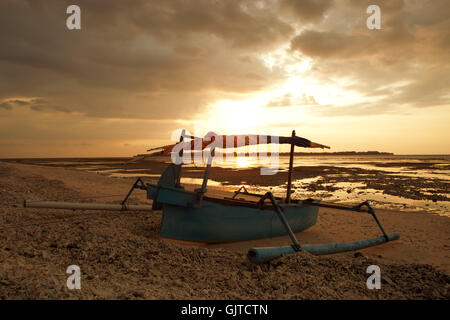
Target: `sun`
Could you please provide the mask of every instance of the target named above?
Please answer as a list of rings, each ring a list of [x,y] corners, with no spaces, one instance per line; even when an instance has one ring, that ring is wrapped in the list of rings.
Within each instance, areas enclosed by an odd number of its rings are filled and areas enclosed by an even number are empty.
[[[249,158],[243,157],[242,156],[237,158],[236,159],[236,166],[239,168],[248,168],[250,166],[250,162],[251,162]]]
[[[266,119],[264,119],[262,110],[256,101],[240,101],[222,100],[210,106],[210,110],[205,120],[205,125],[213,130],[220,132],[222,134],[232,134],[247,133],[262,125]]]

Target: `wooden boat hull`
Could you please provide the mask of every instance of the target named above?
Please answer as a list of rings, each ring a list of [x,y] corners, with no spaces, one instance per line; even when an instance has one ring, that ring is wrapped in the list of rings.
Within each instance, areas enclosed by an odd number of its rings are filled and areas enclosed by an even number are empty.
[[[228,199],[213,198],[202,196],[195,192],[187,191],[182,188],[159,186],[147,184],[147,197],[154,200],[158,207],[162,208],[163,214],[161,228],[161,237],[187,241],[210,243],[224,243],[280,236],[288,234],[286,229],[271,204],[266,203],[261,209],[256,202]],[[319,207],[297,202],[288,204],[280,204],[287,220],[294,232],[299,232],[316,224]]]
[[[161,229],[161,237],[170,238],[180,240],[213,243],[222,243],[273,237],[287,235],[286,231],[275,211],[268,209],[262,209],[237,206],[231,206],[204,200],[200,207],[188,207],[165,204],[163,206],[163,215]],[[292,204],[283,207],[286,218],[294,232],[299,232],[312,226],[316,223],[318,214],[318,207],[311,206],[300,204]]]

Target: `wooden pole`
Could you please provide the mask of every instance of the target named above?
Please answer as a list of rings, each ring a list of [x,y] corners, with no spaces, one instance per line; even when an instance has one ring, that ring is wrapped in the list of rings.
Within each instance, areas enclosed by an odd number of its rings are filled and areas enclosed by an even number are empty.
[[[209,153],[207,165],[204,173],[204,177],[201,190],[203,192],[201,193],[206,193],[207,189],[207,182],[209,178],[209,174],[212,163],[215,153],[215,146],[212,146],[210,149],[210,153]]]
[[[183,161],[183,150],[182,148],[179,154],[181,158],[181,163],[179,164],[178,171],[175,184],[176,187],[180,187],[181,183],[181,172]],[[184,142],[185,133],[185,129],[183,129],[181,133],[179,142],[182,143]]]
[[[294,150],[294,144],[291,144],[290,154],[290,158],[288,175],[287,190],[286,199],[286,203],[290,203],[291,187],[292,174],[293,168]],[[292,137],[294,137],[296,135],[295,130],[293,130],[292,133]]]

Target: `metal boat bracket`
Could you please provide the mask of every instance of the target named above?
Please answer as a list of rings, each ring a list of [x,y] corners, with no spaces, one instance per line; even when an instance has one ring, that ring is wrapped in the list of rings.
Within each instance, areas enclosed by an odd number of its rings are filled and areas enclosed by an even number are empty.
[[[360,204],[354,207],[354,209],[355,209],[359,212],[361,211],[361,207],[366,206],[368,209],[367,213],[371,214],[374,219],[382,232],[384,237],[387,240],[385,241],[389,241],[389,238],[382,226],[380,222],[375,213],[375,211],[370,205],[368,201],[365,201]]]
[[[277,214],[285,228],[293,244],[292,243],[292,248],[296,251],[300,251],[301,247],[286,218],[282,207],[278,205],[275,198],[271,192],[269,191],[264,196],[263,195],[258,203],[258,204],[262,206],[264,202],[267,198],[270,199],[271,202],[274,208],[274,210]]]
[[[126,202],[131,195],[135,188],[136,189],[141,189],[145,190],[147,189],[145,184],[143,180],[140,178],[138,178],[132,186],[129,191],[125,198],[122,200],[121,205],[124,206],[126,205]]]
[[[242,186],[236,191],[234,191],[234,196],[233,194],[232,199],[235,199],[236,196],[240,194],[251,195],[253,195],[248,192],[248,191],[244,185]],[[243,190],[245,191],[240,191]]]

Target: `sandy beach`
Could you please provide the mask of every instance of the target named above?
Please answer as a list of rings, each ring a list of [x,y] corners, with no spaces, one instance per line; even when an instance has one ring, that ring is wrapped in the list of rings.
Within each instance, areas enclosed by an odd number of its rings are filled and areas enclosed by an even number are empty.
[[[246,251],[253,246],[271,246],[290,243],[287,237],[203,246],[192,246],[159,238],[161,211],[149,212],[60,211],[51,209],[26,209],[22,207],[23,200],[53,200],[118,203],[130,188],[133,178],[119,179],[75,169],[0,162],[0,214],[0,299],[7,299],[417,299],[449,299],[450,245],[450,221],[448,217],[427,213],[377,210],[377,214],[388,232],[401,232],[401,240],[354,252],[324,257],[318,257],[302,252],[281,258],[260,266],[250,263],[246,258]],[[317,225],[296,235],[301,243],[323,243],[358,240],[380,235],[370,215],[325,208],[320,209]],[[366,268],[373,264],[379,265],[382,273],[382,290],[368,290]],[[82,273],[82,289],[70,291],[66,286],[68,265],[79,265]],[[149,203],[143,192],[137,192],[130,198],[131,203]],[[225,195],[225,191],[211,186],[208,193],[216,196]]]

